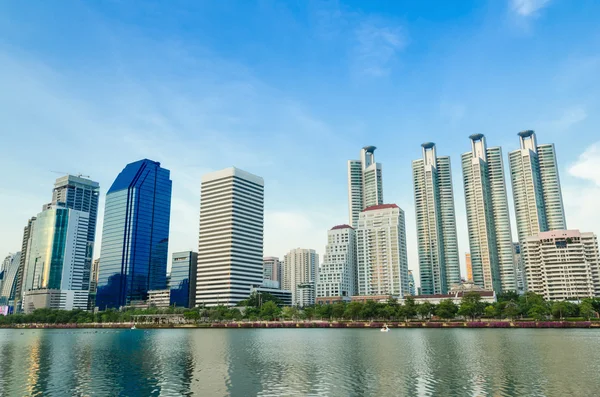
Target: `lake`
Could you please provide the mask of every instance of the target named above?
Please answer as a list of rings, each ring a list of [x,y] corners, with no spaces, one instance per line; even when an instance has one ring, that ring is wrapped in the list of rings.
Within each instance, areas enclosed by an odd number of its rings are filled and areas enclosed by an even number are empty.
[[[296,396],[303,395],[326,396],[516,396],[591,396],[600,394],[600,331],[590,329],[405,329],[383,333],[374,329],[212,329],[124,330],[22,330],[0,329],[0,396],[175,396],[188,395],[211,396]]]

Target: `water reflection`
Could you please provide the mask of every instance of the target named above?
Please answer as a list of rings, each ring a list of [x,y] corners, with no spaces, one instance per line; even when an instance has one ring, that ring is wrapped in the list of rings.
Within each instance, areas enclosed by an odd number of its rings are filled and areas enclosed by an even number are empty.
[[[230,329],[226,330],[85,330],[73,331],[51,330],[0,330],[0,396],[176,396],[189,395],[212,396],[265,396],[298,395],[333,396],[368,395],[419,396],[425,395],[464,396],[510,396],[517,395],[540,396],[595,395],[600,386],[600,333],[594,330],[439,330],[426,329],[396,330],[388,334],[370,330],[275,329],[269,330]]]

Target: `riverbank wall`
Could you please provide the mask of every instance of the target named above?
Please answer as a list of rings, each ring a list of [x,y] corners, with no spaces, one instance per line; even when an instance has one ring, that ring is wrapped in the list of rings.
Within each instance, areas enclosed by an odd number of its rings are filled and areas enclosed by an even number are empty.
[[[390,329],[427,328],[445,329],[464,328],[477,329],[518,328],[596,328],[600,329],[600,321],[451,321],[447,322],[435,321],[382,322],[354,321],[331,321],[239,321],[229,322],[172,324],[164,323],[135,323],[136,329],[197,328],[201,329],[216,328],[230,328],[234,329],[251,328],[313,328],[324,329],[357,328],[361,329],[368,328],[381,328],[386,324]],[[85,323],[81,324],[22,324],[0,325],[0,328],[32,329],[130,329],[135,324],[131,323]]]

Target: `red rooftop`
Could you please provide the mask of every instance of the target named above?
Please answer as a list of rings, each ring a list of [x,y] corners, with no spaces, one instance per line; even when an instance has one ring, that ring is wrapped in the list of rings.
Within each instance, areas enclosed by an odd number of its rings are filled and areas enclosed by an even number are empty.
[[[368,207],[363,210],[363,212],[367,211],[384,209],[395,208],[400,208],[395,204],[380,204],[382,205],[377,205]]]
[[[333,227],[331,230],[344,229],[348,228],[352,229],[354,228],[346,224],[341,224],[343,225],[338,225]]]

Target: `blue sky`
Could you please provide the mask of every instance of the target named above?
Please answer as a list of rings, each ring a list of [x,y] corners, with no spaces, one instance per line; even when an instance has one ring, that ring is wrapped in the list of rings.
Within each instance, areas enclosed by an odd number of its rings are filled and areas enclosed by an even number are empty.
[[[265,255],[281,255],[295,247],[315,248],[323,254],[328,227],[347,222],[346,160],[358,157],[361,146],[376,145],[376,159],[384,165],[384,201],[397,203],[406,211],[410,268],[417,270],[411,160],[418,158],[422,141],[436,141],[439,154],[452,156],[460,251],[468,252],[460,155],[469,149],[468,135],[484,132],[490,146],[502,145],[505,154],[518,147],[517,131],[535,129],[540,143],[556,143],[569,227],[600,233],[600,138],[598,113],[600,85],[600,3],[592,0],[364,1],[62,1],[0,2],[0,130],[2,141],[0,199],[0,253],[19,250],[23,225],[50,200],[55,171],[85,174],[100,182],[103,195],[125,164],[145,157],[158,161],[170,170],[174,185],[170,251],[196,248],[201,174],[233,165],[264,177],[266,185]]]

